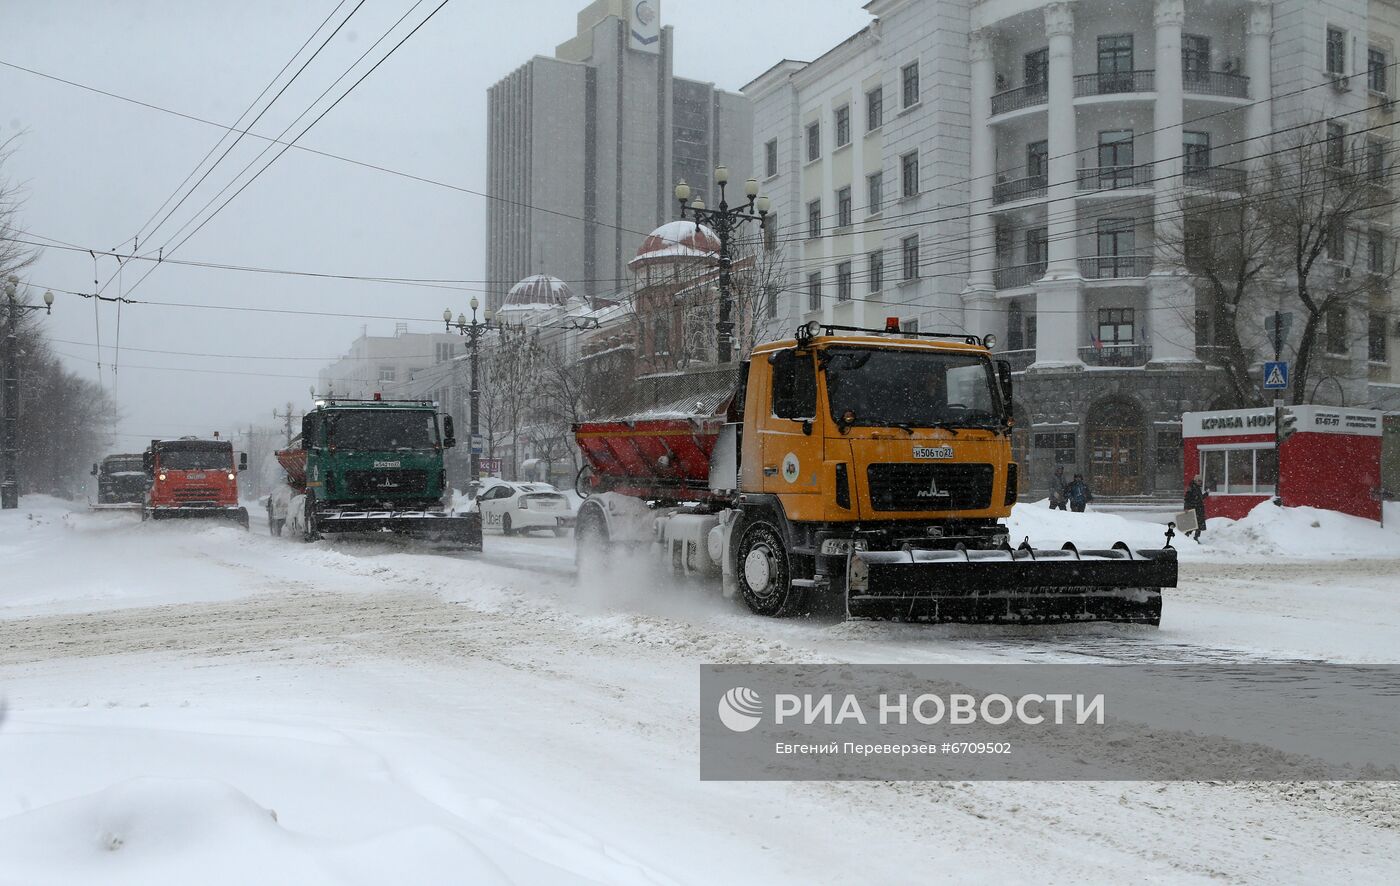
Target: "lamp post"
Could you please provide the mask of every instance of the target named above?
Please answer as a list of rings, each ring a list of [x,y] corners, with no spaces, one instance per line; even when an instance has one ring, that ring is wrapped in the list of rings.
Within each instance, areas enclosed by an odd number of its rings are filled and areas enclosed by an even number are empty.
[[[745,186],[746,203],[732,208],[726,203],[725,190],[728,180],[728,168],[720,164],[715,171],[715,180],[719,187],[719,206],[713,209],[707,208],[699,195],[692,203],[690,186],[682,179],[675,185],[675,196],[680,205],[680,218],[685,219],[689,210],[697,224],[703,223],[712,229],[720,240],[719,263],[719,298],[717,332],[718,338],[717,351],[718,363],[725,364],[732,360],[733,324],[731,317],[730,278],[731,261],[729,246],[731,237],[745,221],[758,221],[764,229],[771,202],[767,196],[758,196],[758,181],[753,178],[748,179]]]
[[[19,279],[12,275],[7,278],[4,289],[6,306],[5,347],[3,366],[4,394],[3,443],[0,455],[3,459],[3,475],[0,479],[0,509],[17,509],[19,497],[18,460],[18,411],[19,389],[17,320],[21,312],[43,310],[49,314],[55,297],[50,290],[44,293],[42,306],[19,304],[16,295]]]
[[[500,326],[489,319],[478,321],[477,316],[479,301],[474,295],[469,302],[472,313],[470,323],[462,312],[456,317],[455,330],[459,334],[468,336],[470,357],[469,426],[470,441],[469,472],[472,484],[480,481],[480,453],[477,448],[479,432],[479,387],[478,383],[479,361],[479,338],[482,333],[491,329],[499,330]],[[454,331],[454,323],[450,309],[444,309],[443,318],[448,332]]]

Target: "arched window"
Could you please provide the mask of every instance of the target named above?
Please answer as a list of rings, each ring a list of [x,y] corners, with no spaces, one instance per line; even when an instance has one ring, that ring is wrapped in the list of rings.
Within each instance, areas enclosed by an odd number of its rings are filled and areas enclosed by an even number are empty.
[[[655,318],[653,322],[653,344],[652,353],[656,356],[670,356],[670,325],[668,319],[663,315]]]

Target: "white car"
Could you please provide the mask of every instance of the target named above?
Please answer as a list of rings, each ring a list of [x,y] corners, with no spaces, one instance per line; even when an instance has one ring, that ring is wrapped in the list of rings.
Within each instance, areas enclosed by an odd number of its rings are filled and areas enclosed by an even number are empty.
[[[575,523],[576,509],[569,497],[547,483],[517,483],[497,481],[480,490],[475,500],[482,516],[483,528],[499,529],[506,536],[538,529],[547,529],[562,538]]]

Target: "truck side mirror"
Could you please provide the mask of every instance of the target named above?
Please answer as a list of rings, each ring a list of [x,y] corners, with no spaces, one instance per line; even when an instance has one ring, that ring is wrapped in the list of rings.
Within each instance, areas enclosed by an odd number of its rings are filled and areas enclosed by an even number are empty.
[[[154,460],[152,452],[147,451],[143,453],[143,469],[147,474],[151,474],[153,471]]]
[[[93,476],[97,476],[99,471],[97,463],[92,464],[91,475]]]
[[[454,447],[456,443],[455,436],[454,422],[451,415],[443,415],[443,446],[446,448]]]
[[[1002,398],[1009,414],[1011,410],[1013,401],[1013,394],[1011,365],[1008,360],[997,360],[996,362]]]
[[[239,456],[239,465],[238,467],[239,471],[244,471],[247,469],[248,461],[247,452],[242,452]]]

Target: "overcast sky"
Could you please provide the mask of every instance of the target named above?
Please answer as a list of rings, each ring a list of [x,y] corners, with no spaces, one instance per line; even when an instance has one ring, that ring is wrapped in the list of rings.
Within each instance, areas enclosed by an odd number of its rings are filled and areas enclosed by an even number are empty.
[[[414,331],[439,330],[442,307],[464,310],[471,292],[163,265],[129,294],[131,298],[190,304],[332,312],[332,317],[141,305],[121,309],[119,371],[110,372],[118,319],[115,307],[60,293],[45,327],[69,366],[95,378],[100,334],[104,383],[115,390],[122,412],[117,446],[131,449],[152,438],[273,423],[271,412],[291,399],[300,410],[320,367],[345,350],[366,323],[372,334],[393,334],[394,321],[349,315],[403,317]],[[231,125],[334,7],[338,0],[199,2],[0,0],[1,60],[201,118]],[[174,253],[177,259],[341,274],[482,281],[485,198],[291,150]],[[485,94],[489,85],[536,53],[546,55],[572,35],[583,0],[453,0],[299,142],[309,147],[478,191],[485,191]],[[89,248],[130,250],[131,239],[220,137],[222,130],[0,67],[0,122],[5,134],[23,133],[3,173],[26,193],[20,223],[34,234]],[[675,26],[675,73],[734,90],[781,58],[811,59],[869,22],[861,0],[805,0],[798,15],[793,4],[744,0],[662,0],[662,22]],[[402,15],[415,0],[368,0],[253,130],[274,137]],[[142,252],[182,239],[179,229],[268,143],[246,137],[191,198],[140,243]],[[48,249],[27,277],[39,288],[93,291],[94,261],[84,252]],[[441,0],[426,0],[331,96],[338,93]],[[119,280],[129,290],[150,265],[131,261]],[[118,270],[115,259],[102,258],[95,273],[104,282]],[[338,22],[359,0],[348,0],[335,16]]]

